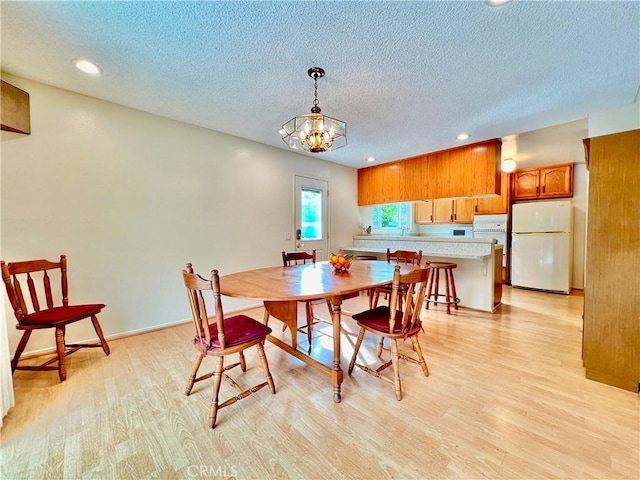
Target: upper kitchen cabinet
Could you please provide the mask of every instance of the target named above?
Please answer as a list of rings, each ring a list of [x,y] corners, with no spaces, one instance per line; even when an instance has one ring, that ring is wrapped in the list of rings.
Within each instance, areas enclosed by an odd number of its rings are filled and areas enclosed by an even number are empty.
[[[1,130],[24,134],[31,134],[30,117],[30,106],[28,93],[2,80],[0,93],[1,99]]]
[[[414,223],[417,224],[458,223],[473,223],[474,207],[475,203],[474,199],[459,199],[457,200],[445,200],[423,201],[414,203]]]
[[[504,214],[508,213],[510,194],[509,181],[510,183],[510,175],[507,173],[501,173],[500,194],[499,196],[476,198],[475,214]]]
[[[500,193],[500,174],[499,170],[501,143],[500,139],[495,139],[447,150],[431,153],[376,166],[358,169],[358,206],[407,201],[461,197],[472,197]]]
[[[512,177],[513,195],[513,200],[572,197],[573,195],[573,164],[571,163],[532,169],[522,170],[514,172]]]
[[[358,169],[358,205],[369,205],[398,202],[402,200],[401,184],[404,184],[404,169],[399,165],[399,162],[393,162],[378,166],[375,168]]]

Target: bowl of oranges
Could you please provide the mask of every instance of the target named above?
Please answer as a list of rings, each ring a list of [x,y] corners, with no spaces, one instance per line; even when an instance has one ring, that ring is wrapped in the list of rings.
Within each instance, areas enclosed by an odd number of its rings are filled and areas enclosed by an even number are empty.
[[[353,255],[347,254],[335,254],[331,253],[329,260],[330,263],[333,267],[335,272],[348,272],[353,260]]]

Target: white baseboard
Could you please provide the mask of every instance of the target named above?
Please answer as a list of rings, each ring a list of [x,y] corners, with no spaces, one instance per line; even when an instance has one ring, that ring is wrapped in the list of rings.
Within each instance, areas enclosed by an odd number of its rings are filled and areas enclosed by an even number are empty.
[[[106,340],[110,341],[160,330],[192,322],[192,318],[189,318],[163,324],[143,328],[104,336]],[[21,355],[20,360],[56,353],[56,346],[25,352]],[[256,308],[262,307],[262,303],[256,303],[255,305],[251,305],[235,309],[227,310],[225,312],[225,317]],[[98,342],[98,337],[88,339],[75,341],[72,343],[87,343]],[[11,355],[11,359],[12,361],[15,355]]]

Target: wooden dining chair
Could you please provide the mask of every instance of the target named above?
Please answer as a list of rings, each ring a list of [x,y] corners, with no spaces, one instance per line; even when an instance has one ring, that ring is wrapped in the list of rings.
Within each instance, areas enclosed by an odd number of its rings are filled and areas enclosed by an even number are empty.
[[[102,304],[69,304],[69,297],[67,271],[68,267],[66,255],[60,255],[60,262],[53,262],[43,259],[4,263],[0,262],[4,284],[17,321],[16,329],[24,331],[11,362],[12,373],[16,370],[57,370],[60,381],[64,381],[67,376],[66,357],[82,348],[90,348],[101,347],[106,355],[110,355],[110,349],[105,339],[97,316],[106,305]],[[19,361],[33,331],[55,328],[56,357],[48,360],[40,365],[20,365]],[[66,344],[65,336],[67,324],[90,318],[98,338],[99,343],[84,343]],[[52,278],[60,278],[60,290],[52,289]],[[29,294],[29,306],[23,294],[23,285],[21,281],[26,281],[26,287]]]
[[[417,251],[397,250],[393,252],[387,247],[386,257],[388,263],[407,264],[412,264],[419,266],[422,260],[422,250]],[[378,301],[381,294],[388,299],[390,296],[392,285],[389,283],[373,289],[369,296],[369,309],[377,307]],[[402,309],[402,295],[400,298],[399,308]],[[404,288],[401,284],[401,292],[404,292]]]
[[[211,279],[206,279],[195,273],[191,263],[187,263],[182,273],[190,304],[195,332],[194,344],[197,354],[195,362],[185,390],[186,397],[190,394],[195,383],[214,376],[213,394],[209,415],[209,428],[215,428],[218,410],[233,404],[268,385],[272,394],[277,393],[263,345],[266,338],[272,331],[269,327],[245,315],[237,315],[225,319],[222,305],[218,270],[211,270]],[[243,351],[252,346],[256,347],[264,372],[266,381],[244,390],[226,372],[239,365],[244,373],[247,367]],[[219,404],[219,392],[222,378],[239,393]],[[198,371],[205,356],[212,356],[216,358],[215,371],[198,377]],[[210,324],[204,294],[208,291],[212,292],[215,315],[215,322]],[[225,356],[239,353],[239,361],[224,367]]]
[[[379,306],[351,316],[360,328],[354,351],[347,372],[351,374],[355,366],[383,381],[393,384],[397,401],[402,399],[402,392],[399,365],[400,359],[420,365],[425,376],[429,377],[429,371],[421,349],[418,337],[422,327],[419,316],[424,298],[429,269],[425,268],[417,268],[403,275],[400,271],[400,265],[396,265],[394,272],[391,293],[390,306]],[[355,362],[366,331],[380,337],[390,339],[390,349],[383,349],[391,352],[391,360],[374,369]],[[397,341],[407,339],[411,340],[416,357],[399,353]],[[401,294],[401,284],[405,290],[405,310],[399,309]],[[389,366],[393,366],[393,379],[383,376],[382,372]]]

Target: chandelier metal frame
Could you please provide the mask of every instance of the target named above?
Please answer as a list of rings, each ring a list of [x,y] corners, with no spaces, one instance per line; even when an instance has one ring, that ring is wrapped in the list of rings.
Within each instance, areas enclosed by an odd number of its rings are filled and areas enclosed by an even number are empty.
[[[336,150],[347,145],[346,130],[346,122],[322,114],[319,105],[317,90],[318,79],[325,77],[325,70],[319,67],[311,67],[306,74],[314,80],[314,102],[309,114],[300,115],[293,118],[282,126],[279,132],[282,136],[283,141],[292,149],[300,149],[314,153],[319,153]]]

